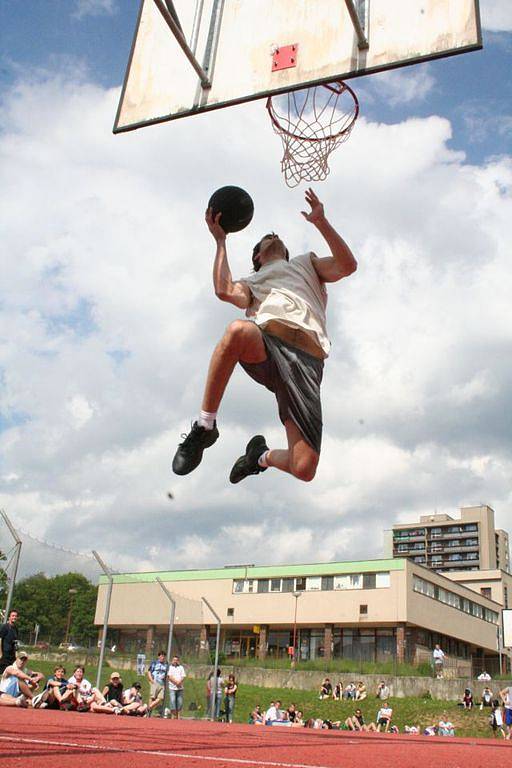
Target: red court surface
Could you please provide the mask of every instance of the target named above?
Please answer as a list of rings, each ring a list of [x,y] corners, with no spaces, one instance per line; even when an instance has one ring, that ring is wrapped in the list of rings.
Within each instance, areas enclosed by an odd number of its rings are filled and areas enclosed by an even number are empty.
[[[345,732],[314,731],[286,728],[233,725],[195,721],[175,721],[47,711],[0,708],[0,766],[27,768],[58,766],[64,768],[86,765],[96,768],[163,768],[235,768],[240,765],[261,768],[372,768],[452,768],[469,766],[476,768],[508,764],[512,756],[512,743],[507,741],[368,734],[356,735]]]

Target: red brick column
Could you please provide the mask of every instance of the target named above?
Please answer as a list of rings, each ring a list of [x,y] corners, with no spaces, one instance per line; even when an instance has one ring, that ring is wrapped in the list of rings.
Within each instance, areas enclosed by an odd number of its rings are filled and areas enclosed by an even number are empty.
[[[324,630],[324,659],[329,661],[332,657],[333,639],[333,624],[326,624]]]
[[[268,625],[261,625],[260,628],[259,639],[257,653],[257,657],[260,659],[265,659],[267,654],[268,632]]]
[[[402,663],[405,661],[406,639],[405,628],[405,624],[399,624],[396,628],[396,655],[397,663]]]
[[[146,633],[146,639],[145,652],[147,657],[151,657],[153,650],[153,643],[155,630],[155,626],[148,626]]]

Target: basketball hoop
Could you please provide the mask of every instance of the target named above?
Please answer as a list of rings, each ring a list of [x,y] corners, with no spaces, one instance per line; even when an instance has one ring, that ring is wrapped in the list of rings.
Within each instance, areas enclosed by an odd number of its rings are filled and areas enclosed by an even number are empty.
[[[295,187],[302,181],[320,181],[325,179],[329,173],[328,160],[331,153],[348,138],[359,114],[359,103],[354,91],[342,81],[335,81],[330,83],[318,85],[299,91],[292,91],[279,96],[269,97],[266,106],[270,116],[274,130],[281,138],[284,152],[281,165],[286,184],[290,187]]]

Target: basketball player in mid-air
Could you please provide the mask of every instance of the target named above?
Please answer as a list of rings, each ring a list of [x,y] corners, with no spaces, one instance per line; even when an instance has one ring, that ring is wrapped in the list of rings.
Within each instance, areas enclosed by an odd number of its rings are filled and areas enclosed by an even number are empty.
[[[205,449],[213,445],[219,436],[216,420],[222,397],[235,366],[238,362],[251,377],[274,393],[277,400],[280,419],[284,425],[287,437],[287,449],[269,448],[263,435],[254,436],[247,444],[245,454],[238,458],[231,470],[230,481],[235,483],[273,467],[308,482],[314,478],[320,455],[322,431],[322,417],[320,393],[324,362],[331,348],[326,329],[326,283],[336,282],[356,271],[357,263],[350,249],[326,218],[323,205],[310,188],[304,195],[311,211],[301,213],[323,236],[331,255],[323,259],[310,252],[290,259],[287,248],[276,233],[267,234],[254,246],[252,260],[254,271],[246,278],[234,282],[228,263],[225,233],[219,223],[220,213],[214,217],[210,208],[206,213],[206,223],[217,245],[213,273],[214,288],[218,298],[246,311],[247,320],[236,320],[230,324],[214,351],[210,364],[200,413],[190,432],[179,446],[173,459],[173,472],[184,476],[199,466]]]

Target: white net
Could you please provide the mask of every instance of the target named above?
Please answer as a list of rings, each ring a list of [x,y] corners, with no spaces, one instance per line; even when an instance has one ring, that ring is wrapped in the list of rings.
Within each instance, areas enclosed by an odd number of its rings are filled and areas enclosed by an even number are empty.
[[[305,90],[289,92],[279,96],[270,97],[267,102],[267,106],[274,130],[281,138],[283,146],[283,155],[281,167],[286,183],[289,187],[295,187],[302,181],[320,181],[326,178],[330,171],[328,163],[330,154],[341,144],[347,140],[358,116],[359,108],[357,97],[350,87],[341,81],[312,87]]]

